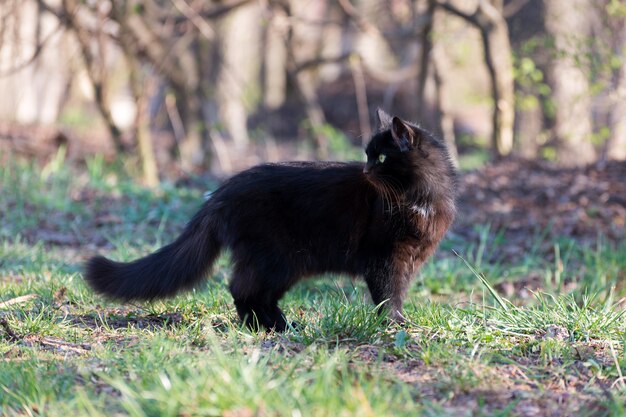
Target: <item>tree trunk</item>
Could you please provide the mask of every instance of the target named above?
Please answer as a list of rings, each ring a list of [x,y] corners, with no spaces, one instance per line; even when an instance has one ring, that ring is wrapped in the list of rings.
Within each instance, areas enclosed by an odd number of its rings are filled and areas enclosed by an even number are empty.
[[[263,101],[264,107],[270,110],[275,110],[281,107],[285,102],[287,94],[287,79],[286,75],[287,63],[287,48],[285,42],[286,33],[286,28],[289,23],[288,18],[285,12],[276,6],[273,11],[273,17],[270,21],[266,29],[264,58],[263,59]]]
[[[505,156],[511,153],[513,146],[514,108],[514,90],[512,56],[507,24],[500,10],[485,1],[481,0],[479,4],[479,18],[487,20],[481,27],[485,59],[491,82],[492,98],[494,107],[492,118],[492,148],[498,157]]]
[[[369,113],[367,95],[367,90],[361,58],[355,55],[350,58],[349,61],[354,83],[356,102],[360,129],[360,133],[362,138],[362,145],[365,146],[370,139],[372,135],[369,118]]]
[[[260,100],[261,84],[258,76],[261,63],[261,17],[259,4],[254,3],[242,6],[230,12],[221,26],[222,56],[223,60],[220,73],[218,85],[220,100],[220,114],[225,126],[237,149],[242,149],[248,146],[250,140],[248,134],[247,123],[250,111],[254,109]]]
[[[203,119],[202,106],[202,96],[196,91],[190,89],[185,86],[176,86],[176,94],[177,98],[176,102],[180,107],[178,108],[185,131],[185,136],[183,141],[179,145],[181,168],[185,171],[191,172],[201,170],[207,167],[208,163],[208,159],[204,144],[204,136],[206,132],[206,126]]]
[[[621,61],[620,67],[614,71],[614,90],[611,95],[613,103],[610,113],[610,135],[607,152],[607,156],[612,159],[622,160],[626,160],[626,50],[624,45],[626,45],[626,16],[615,17],[621,19],[616,28],[614,35],[614,53]]]
[[[611,110],[610,119],[610,135],[607,156],[612,159],[622,160],[626,160],[626,63],[623,63],[619,71],[619,77],[615,94],[615,99],[614,104]]]
[[[13,121],[26,124],[51,124],[56,121],[67,97],[71,71],[69,64],[70,60],[70,42],[56,18],[43,11],[36,1],[28,0],[0,0],[0,89],[2,96],[0,103],[0,119]],[[54,7],[58,7],[60,1],[50,0]]]
[[[141,165],[144,184],[149,187],[156,187],[159,183],[158,169],[150,131],[150,125],[149,104],[150,98],[154,93],[154,80],[152,76],[147,80],[141,76],[141,64],[128,48],[124,48],[123,50],[129,69],[129,82],[136,105],[137,109],[133,126],[133,132],[139,148],[139,156]]]
[[[586,73],[576,62],[576,56],[582,52],[579,47],[580,43],[588,33],[588,24],[587,20],[589,13],[588,0],[572,0],[567,2],[552,0],[544,0],[544,15],[546,30],[553,37],[556,50],[553,57],[548,74],[548,81],[552,90],[552,99],[554,103],[555,113],[553,132],[558,144],[557,155],[557,162],[569,166],[582,165],[594,161],[597,155],[590,140],[592,133],[592,121],[589,85]]]
[[[319,26],[302,24],[293,25],[287,39],[288,47],[290,73],[294,84],[303,102],[314,141],[317,157],[321,159],[328,159],[328,141],[321,131],[321,127],[326,124],[326,119],[318,97],[317,91],[319,84],[319,78],[314,68],[298,69],[300,63],[316,60],[320,57],[323,32],[323,28]],[[290,0],[290,10],[306,11],[308,19],[322,21],[326,18],[328,7],[328,0],[319,0],[313,3],[306,0]]]
[[[458,167],[458,154],[455,137],[453,118],[449,111],[450,107],[448,98],[447,77],[445,70],[450,65],[447,61],[441,45],[433,44],[433,33],[441,23],[442,13],[436,9],[437,4],[436,0],[429,0],[426,16],[427,20],[421,34],[421,40],[422,46],[418,79],[417,96],[418,120],[423,120],[426,116],[426,87],[428,76],[429,63],[432,63],[432,69],[435,92],[435,103],[437,118],[437,132],[442,138],[447,146],[454,165]]]
[[[210,161],[206,145],[208,133],[202,109],[202,104],[204,97],[201,82],[202,72],[195,52],[199,46],[199,33],[195,30],[188,35],[194,38],[187,47],[179,53],[181,70],[187,75],[185,84],[180,85],[174,84],[176,92],[178,108],[185,130],[185,137],[183,142],[179,144],[181,167],[184,171],[195,171],[202,170],[208,167]]]
[[[88,77],[92,85],[94,91],[95,103],[116,147],[117,152],[121,153],[125,151],[125,146],[122,140],[122,136],[120,128],[116,125],[111,113],[110,104],[108,98],[108,85],[109,81],[107,72],[105,56],[105,51],[107,47],[102,31],[102,27],[106,18],[98,8],[96,40],[97,46],[94,51],[93,45],[94,39],[93,35],[87,31],[85,22],[79,20],[81,15],[79,8],[84,6],[77,0],[62,0],[63,8],[66,13],[66,25],[75,33],[82,55]]]
[[[433,41],[432,43],[434,18],[436,7],[436,0],[429,0],[426,12],[425,13],[425,18],[427,21],[422,30],[420,36],[421,50],[417,83],[417,110],[416,115],[418,120],[423,120],[426,116],[425,112],[426,108],[426,84],[428,76],[429,63],[431,59],[431,52],[433,48]]]
[[[539,146],[537,139],[541,133],[543,127],[542,124],[543,115],[540,104],[537,104],[529,108],[522,109],[517,112],[516,119],[518,138],[516,146],[516,153],[522,157],[528,159],[534,159],[538,156]]]
[[[462,11],[448,1],[438,1],[437,5],[449,12],[464,19],[479,29],[483,43],[485,63],[490,77],[493,105],[492,128],[492,150],[498,157],[509,155],[513,147],[514,107],[514,90],[512,56],[507,24],[502,14],[502,1],[492,0],[491,4],[486,0],[480,0],[474,13],[468,14]]]
[[[449,91],[447,82],[448,78],[445,68],[449,68],[449,64],[445,59],[445,53],[441,46],[435,46],[432,52],[433,69],[436,94],[436,105],[438,116],[440,133],[447,146],[454,165],[458,167],[458,152],[456,144],[456,139],[454,129],[454,123],[453,118],[450,112]]]

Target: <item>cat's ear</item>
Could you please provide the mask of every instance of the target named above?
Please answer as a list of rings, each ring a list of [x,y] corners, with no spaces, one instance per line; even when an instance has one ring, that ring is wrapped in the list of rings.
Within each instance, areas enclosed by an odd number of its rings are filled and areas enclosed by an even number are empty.
[[[377,112],[378,126],[379,131],[383,131],[391,128],[392,122],[392,116],[386,113],[383,109],[379,108],[377,108]]]
[[[401,152],[405,152],[418,146],[419,138],[415,130],[402,121],[400,118],[394,116],[391,123],[391,132],[394,142]]]

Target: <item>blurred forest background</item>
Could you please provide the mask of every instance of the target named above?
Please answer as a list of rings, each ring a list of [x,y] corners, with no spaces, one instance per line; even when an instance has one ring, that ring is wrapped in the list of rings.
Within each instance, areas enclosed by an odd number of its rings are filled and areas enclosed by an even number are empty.
[[[1,0],[0,11],[0,150],[46,159],[55,154],[62,144],[75,161],[100,152],[111,158],[124,154],[134,159],[146,185],[188,173],[211,171],[222,176],[260,162],[290,159],[362,159],[361,143],[371,134],[376,106],[432,129],[448,143],[463,168],[472,168],[490,160],[512,155],[527,159],[544,159],[569,167],[610,159],[626,159],[626,3],[622,0],[173,0]]]

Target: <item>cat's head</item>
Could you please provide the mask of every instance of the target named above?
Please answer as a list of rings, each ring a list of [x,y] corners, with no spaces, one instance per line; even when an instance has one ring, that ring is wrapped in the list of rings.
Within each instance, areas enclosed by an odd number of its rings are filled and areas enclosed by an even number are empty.
[[[367,161],[363,171],[370,182],[392,188],[398,191],[403,191],[416,186],[428,185],[432,182],[445,182],[454,176],[454,171],[445,145],[425,130],[396,116],[391,116],[382,110],[378,109],[379,130],[372,138],[366,149]]]

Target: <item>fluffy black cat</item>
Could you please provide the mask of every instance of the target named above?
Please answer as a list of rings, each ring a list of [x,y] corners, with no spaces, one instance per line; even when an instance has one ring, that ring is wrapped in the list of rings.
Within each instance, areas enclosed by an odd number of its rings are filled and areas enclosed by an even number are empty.
[[[146,257],[127,263],[114,262],[102,257],[94,257],[87,262],[85,279],[95,291],[119,300],[145,300],[166,297],[192,287],[207,277],[210,267],[222,249],[231,250],[234,267],[230,288],[239,317],[251,327],[261,326],[278,331],[286,330],[287,322],[277,303],[288,289],[303,278],[329,272],[365,277],[374,304],[384,303],[393,319],[402,320],[402,305],[408,287],[417,270],[434,251],[455,217],[455,170],[444,144],[419,127],[378,110],[379,129],[366,148],[367,162],[294,162],[259,165],[235,175],[215,191],[176,240]]]

